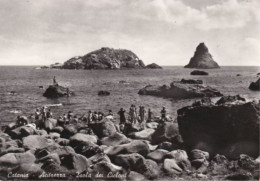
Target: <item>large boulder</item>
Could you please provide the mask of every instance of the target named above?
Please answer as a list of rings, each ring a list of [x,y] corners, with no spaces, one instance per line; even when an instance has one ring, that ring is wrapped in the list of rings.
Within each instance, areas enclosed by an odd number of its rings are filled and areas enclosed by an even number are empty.
[[[148,129],[141,130],[143,131],[135,132],[128,134],[129,137],[133,139],[146,140],[151,141],[153,133],[155,132],[155,130],[150,128],[146,128]]]
[[[67,168],[69,170],[74,170],[80,173],[88,169],[90,165],[90,163],[88,159],[82,155],[78,154],[74,154],[76,153],[73,154],[65,155],[61,157],[61,166],[63,166]]]
[[[159,126],[151,136],[152,141],[151,139],[152,144],[159,144],[165,141],[170,141],[170,142],[174,140],[179,134],[178,124],[176,123],[168,122],[166,122],[160,125]]]
[[[67,96],[73,95],[74,94],[71,90],[67,91],[68,88],[63,87],[58,85],[50,85],[46,90],[43,95],[44,97],[51,98],[57,98]],[[66,94],[70,93],[69,94],[69,95]]]
[[[133,153],[131,154],[121,154],[116,156],[115,161],[116,164],[119,165],[128,170],[135,171],[144,175],[149,179],[153,179],[157,177],[159,173],[158,165],[154,161],[147,159],[147,161],[144,157],[137,153]]]
[[[193,57],[190,60],[189,64],[184,67],[185,68],[200,68],[205,69],[216,68],[220,68],[218,64],[214,61],[207,47],[204,43],[200,43],[197,47]]]
[[[116,132],[115,133],[108,137],[105,137],[100,140],[100,142],[102,145],[113,146],[119,145],[123,144],[130,143],[130,140],[123,134]]]
[[[138,140],[133,140],[132,142],[125,144],[109,147],[106,150],[105,148],[105,152],[107,155],[112,157],[119,154],[134,153],[138,153],[142,155],[147,155],[149,152],[149,148],[148,144],[144,141]]]
[[[249,89],[252,90],[256,91],[260,91],[260,78],[255,82],[251,82],[249,86]]]
[[[161,149],[158,149],[154,151],[149,153],[147,156],[147,158],[148,158],[155,161],[159,163],[163,161],[166,154],[170,152],[169,151]]]
[[[145,66],[143,62],[132,52],[128,50],[120,49],[115,49],[104,47],[100,49],[87,54],[82,57],[78,56],[79,57],[74,57],[65,62],[62,68],[67,69],[121,69],[119,68],[126,69],[141,69],[145,68]]]
[[[104,118],[101,122],[97,122],[97,123],[90,124],[90,126],[96,136],[97,135],[99,138],[111,136],[113,134],[117,131],[115,126],[113,122],[109,120],[105,119]]]
[[[8,153],[20,153],[25,151],[25,149],[19,146],[21,146],[21,141],[19,140],[11,140],[9,141],[5,141],[1,143],[0,150],[0,156],[5,154]]]
[[[128,135],[129,134],[133,133],[134,132],[138,132],[142,130],[143,130],[143,126],[142,124],[138,122],[136,123],[131,123],[129,122],[125,124],[123,130],[124,134]]]
[[[180,133],[181,134],[185,145],[188,150],[195,149],[200,149],[209,152],[211,156],[217,153],[224,155],[229,159],[235,159],[239,157],[239,155],[243,153],[256,158],[259,154],[259,135],[260,113],[260,104],[255,102],[241,102],[234,104],[223,104],[217,105],[217,104],[194,106],[189,106],[178,110],[178,117],[177,117]]]
[[[93,135],[90,135],[81,133],[77,133],[71,137],[70,138],[71,145],[77,145],[83,142],[90,142],[96,144],[97,142],[97,137]]]
[[[120,178],[118,177],[122,177],[122,178],[126,177],[124,173],[123,172],[122,167],[112,164],[114,163],[103,161],[101,161],[97,163],[93,166],[93,175],[100,174],[102,174],[104,179],[111,179],[116,180]]]
[[[183,170],[185,171],[190,170],[191,166],[191,164],[188,158],[188,156],[186,152],[187,151],[177,149],[167,153],[164,157],[164,158],[173,159],[174,159],[176,164]]]
[[[202,84],[197,84],[191,83],[193,84],[188,83],[184,83],[180,81],[175,81],[170,84],[170,86],[165,85],[161,86],[159,86],[149,85],[139,90],[138,94],[143,95],[149,95],[162,97],[183,99],[187,98],[206,97],[214,97],[223,96],[220,92],[215,89],[211,88],[210,86],[206,86]]]
[[[78,128],[76,126],[72,125],[67,125],[63,128],[65,129],[61,132],[61,137],[69,139],[67,138],[69,138],[78,132]]]
[[[45,138],[45,137],[37,135],[32,135],[28,136],[24,138],[23,139],[23,147],[27,149],[33,150],[40,149],[46,147],[50,145],[54,145],[56,143],[53,140]]]
[[[35,128],[29,126],[23,125],[25,126],[18,127],[9,131],[8,132],[9,135],[14,139],[22,139],[22,138],[27,136],[36,134],[36,132]]]
[[[22,164],[29,163],[31,164],[35,162],[36,159],[34,155],[31,151],[26,151],[28,152],[20,153],[8,153],[0,157],[0,167],[14,167],[18,166]]]

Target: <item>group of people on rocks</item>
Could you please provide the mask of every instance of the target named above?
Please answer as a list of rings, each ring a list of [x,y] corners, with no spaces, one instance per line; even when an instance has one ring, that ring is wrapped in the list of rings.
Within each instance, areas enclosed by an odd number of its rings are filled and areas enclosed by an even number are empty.
[[[78,115],[74,115],[72,111],[70,111],[66,114],[64,114],[57,119],[58,124],[60,125],[64,125],[72,123],[77,123],[80,121],[86,122],[84,123],[89,124],[95,123],[101,121],[105,118],[113,121],[114,120],[114,116],[112,110],[109,110],[107,114],[102,113],[104,112],[92,111],[90,110],[87,115],[84,115],[80,117]],[[121,108],[118,112],[117,115],[118,113],[120,119],[119,125],[123,125],[127,123],[134,124],[138,123],[143,124],[146,122],[151,122],[152,120],[153,114],[150,108],[146,111],[144,106],[139,106],[139,111],[133,103],[129,109],[128,115],[129,115],[127,119],[126,115],[127,113],[125,109]],[[39,128],[43,127],[45,123],[46,120],[53,117],[53,113],[52,113],[50,108],[46,109],[48,108],[44,105],[42,108],[38,108],[35,110],[34,117],[35,121],[33,121],[36,125]],[[20,126],[23,125],[28,124],[28,119],[24,116],[18,116],[17,119],[16,124]],[[161,116],[160,118],[161,122],[167,121],[166,120],[166,110],[164,106],[161,111]],[[147,117],[146,115],[147,112]],[[147,119],[144,118],[146,117]]]
[[[139,106],[139,110],[137,114],[137,109],[135,105],[133,104],[132,104],[129,109],[129,122],[134,124],[139,122],[140,123],[144,123],[145,121],[145,115],[146,111],[144,106]],[[125,117],[126,110],[125,110],[122,108],[121,108],[118,113],[118,114],[120,118],[120,124],[125,124],[126,122],[126,115]],[[163,123],[166,119],[166,110],[164,106],[161,111],[161,120]],[[152,120],[152,114],[153,114],[150,108],[149,107],[147,114],[147,122],[151,122]]]

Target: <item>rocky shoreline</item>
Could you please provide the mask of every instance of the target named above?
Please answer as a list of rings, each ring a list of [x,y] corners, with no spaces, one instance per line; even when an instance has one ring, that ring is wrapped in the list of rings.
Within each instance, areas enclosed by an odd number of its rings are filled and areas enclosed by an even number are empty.
[[[65,125],[55,118],[48,118],[41,129],[36,129],[34,122],[18,126],[12,123],[4,127],[0,134],[0,179],[19,179],[73,179],[94,180],[98,179],[113,180],[140,180],[155,179],[160,180],[187,179],[220,180],[224,179],[233,180],[259,180],[259,142],[260,104],[255,102],[247,102],[239,96],[224,96],[215,103],[208,99],[204,99],[189,106],[178,110],[178,117],[176,122],[170,120],[163,122],[155,117],[151,121],[143,124],[127,122],[119,125],[117,120],[106,118],[100,121],[90,123],[86,123],[83,118]]]

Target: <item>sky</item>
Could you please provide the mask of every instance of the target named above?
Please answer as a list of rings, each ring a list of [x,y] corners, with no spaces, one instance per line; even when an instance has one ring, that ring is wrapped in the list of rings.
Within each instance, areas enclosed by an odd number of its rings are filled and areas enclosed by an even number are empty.
[[[202,41],[206,44],[215,61],[220,65],[236,65],[243,66],[260,65],[260,0],[255,0],[0,0],[0,65],[48,65],[57,62],[61,63],[75,56],[82,56],[101,47],[110,47],[116,49],[127,49],[132,51],[147,64],[154,62],[160,65],[186,65],[193,55],[197,45]]]

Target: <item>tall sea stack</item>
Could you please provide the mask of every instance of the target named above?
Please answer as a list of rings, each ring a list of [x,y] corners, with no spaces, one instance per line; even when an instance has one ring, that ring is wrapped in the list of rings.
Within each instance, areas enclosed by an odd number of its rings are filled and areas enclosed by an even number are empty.
[[[220,68],[218,64],[213,60],[212,56],[209,52],[207,47],[204,43],[200,43],[197,47],[193,57],[190,60],[189,64],[184,67],[185,68],[194,68],[207,69],[216,68]]]

